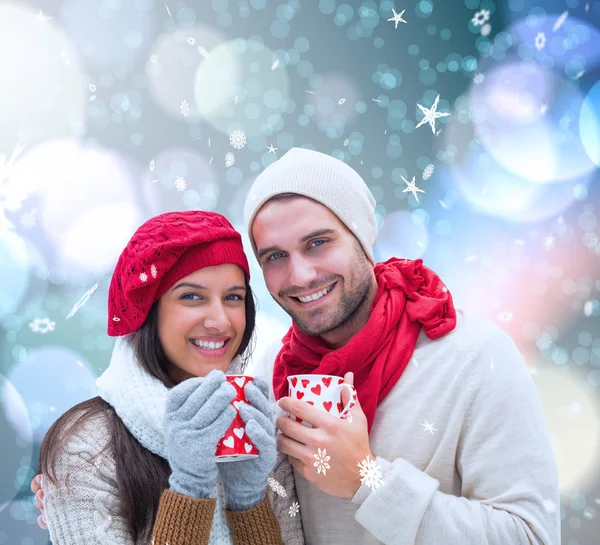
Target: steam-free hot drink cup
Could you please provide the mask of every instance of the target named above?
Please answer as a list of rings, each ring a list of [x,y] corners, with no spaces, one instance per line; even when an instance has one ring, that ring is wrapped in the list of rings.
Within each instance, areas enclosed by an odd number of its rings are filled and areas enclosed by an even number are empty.
[[[288,376],[289,396],[295,399],[302,400],[323,411],[341,418],[346,418],[352,409],[356,404],[357,398],[357,394],[353,385],[345,383],[343,378],[339,376],[306,374],[307,375],[296,375]],[[347,389],[350,394],[350,399],[345,406],[342,403],[342,393],[343,389]],[[304,421],[295,415],[289,414],[290,418],[300,422],[308,427],[312,427],[309,423]]]

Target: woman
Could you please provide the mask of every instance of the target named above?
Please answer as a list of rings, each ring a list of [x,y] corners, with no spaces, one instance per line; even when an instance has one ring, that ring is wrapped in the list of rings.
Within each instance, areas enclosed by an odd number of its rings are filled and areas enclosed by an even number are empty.
[[[245,394],[250,403],[238,406],[248,436],[260,453],[250,460],[216,463],[216,447],[237,414],[231,403],[236,392],[223,373],[242,374],[246,362],[242,358],[251,342],[255,321],[255,306],[249,284],[249,268],[239,235],[221,214],[193,211],[163,214],[151,219],[138,229],[119,258],[110,284],[108,334],[119,337],[108,369],[97,381],[99,396],[76,406],[56,420],[43,441],[40,457],[44,514],[53,545],[90,544],[132,545],[137,544],[275,544],[284,543],[304,543],[299,519],[281,516],[281,529],[266,494],[267,480],[276,463],[277,451],[267,385],[258,378],[246,385]],[[274,477],[291,475],[280,463]],[[285,501],[296,500],[294,491]]]

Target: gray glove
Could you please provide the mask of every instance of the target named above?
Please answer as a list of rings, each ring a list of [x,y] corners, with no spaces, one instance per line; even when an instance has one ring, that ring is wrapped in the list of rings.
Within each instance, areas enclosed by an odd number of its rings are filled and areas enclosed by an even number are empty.
[[[216,458],[216,447],[232,422],[236,414],[235,408],[230,404],[236,395],[235,387],[226,382],[224,373],[213,369],[207,376],[188,379],[171,389],[168,394],[165,408],[164,423],[165,440],[168,459],[172,472],[169,479],[170,488],[175,492],[196,498],[208,498],[213,489],[218,473]]]
[[[276,434],[272,408],[269,398],[269,386],[261,379],[246,383],[245,390],[246,397],[251,404],[241,403],[239,407],[240,414],[246,425],[246,433],[259,451],[259,457],[241,461],[220,463],[219,470],[231,510],[236,511],[251,509],[263,501],[265,497],[268,478],[275,466],[277,457]]]

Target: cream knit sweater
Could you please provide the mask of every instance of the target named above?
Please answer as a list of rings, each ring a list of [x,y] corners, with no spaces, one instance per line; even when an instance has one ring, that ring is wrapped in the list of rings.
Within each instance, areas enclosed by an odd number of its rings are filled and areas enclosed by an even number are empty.
[[[296,473],[296,484],[307,545],[373,545],[383,543],[387,545],[560,545],[560,503],[556,463],[533,381],[522,358],[511,339],[495,325],[481,318],[459,312],[456,330],[439,339],[432,340],[421,334],[409,365],[390,393],[378,406],[370,437],[370,447],[382,469],[384,484],[373,492],[363,484],[351,501],[327,495]],[[277,343],[253,374],[271,379],[274,358],[282,344]]]
[[[109,440],[106,416],[101,416],[87,422],[69,441],[57,459],[56,474],[59,484],[55,487],[47,478],[43,482],[45,512],[52,543],[57,545],[134,545],[128,533],[125,519],[120,513],[117,490],[115,461],[109,450],[100,455]],[[146,374],[137,363],[132,351],[124,339],[118,338],[109,367],[97,382],[99,395],[111,404],[127,428],[145,448],[163,457],[165,452],[162,419],[167,390],[162,383]],[[304,545],[300,516],[290,516],[289,509],[297,500],[292,469],[285,457],[280,455],[273,477],[285,491],[286,496],[278,495],[269,489],[268,496],[279,522],[285,545]],[[222,484],[218,480],[211,496],[217,499],[209,545],[228,545],[232,543],[225,513],[226,501]],[[238,372],[234,361],[228,372],[234,374]]]

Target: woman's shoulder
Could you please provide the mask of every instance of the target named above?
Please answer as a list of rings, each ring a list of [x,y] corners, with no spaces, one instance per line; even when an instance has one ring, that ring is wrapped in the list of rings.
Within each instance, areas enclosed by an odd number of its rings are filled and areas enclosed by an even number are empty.
[[[40,462],[42,473],[60,481],[73,472],[82,472],[91,471],[99,468],[101,462],[110,473],[114,473],[114,459],[111,447],[111,426],[112,410],[101,398],[95,398],[75,406],[60,417],[52,426],[44,439],[40,455]]]

